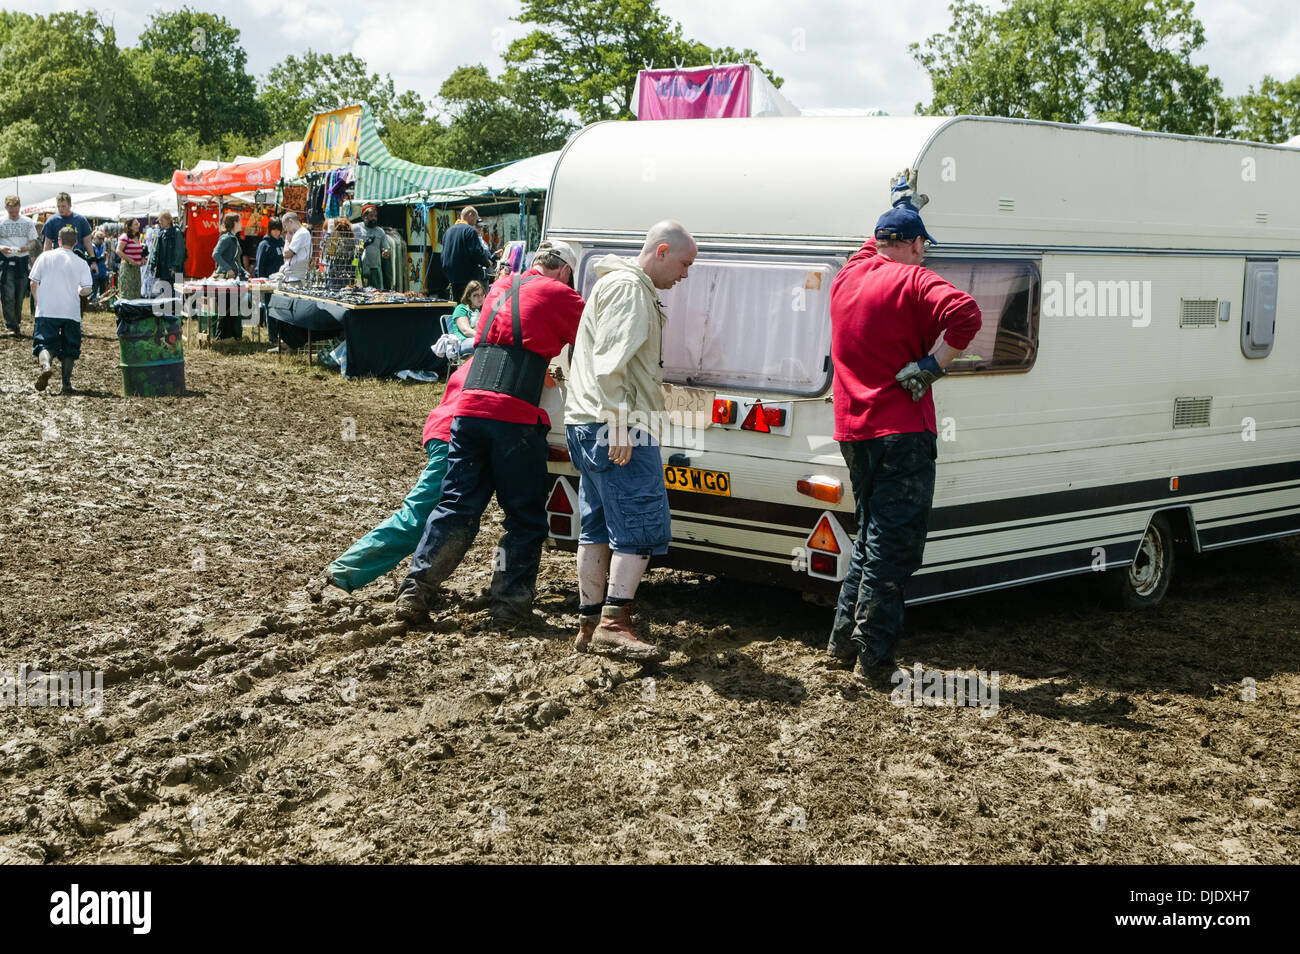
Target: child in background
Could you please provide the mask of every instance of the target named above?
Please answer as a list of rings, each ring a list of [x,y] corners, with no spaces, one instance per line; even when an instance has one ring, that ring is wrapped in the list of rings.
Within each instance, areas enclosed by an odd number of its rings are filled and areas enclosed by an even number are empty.
[[[468,339],[474,336],[485,294],[484,286],[479,281],[470,281],[467,285],[459,303],[452,313],[453,324],[452,325],[453,333],[462,340]]]

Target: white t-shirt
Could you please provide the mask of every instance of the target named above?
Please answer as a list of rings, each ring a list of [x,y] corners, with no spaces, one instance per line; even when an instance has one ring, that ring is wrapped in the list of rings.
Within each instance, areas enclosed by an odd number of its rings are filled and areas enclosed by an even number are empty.
[[[37,241],[38,235],[34,220],[26,216],[20,215],[15,219],[11,219],[7,213],[0,213],[0,246],[21,248],[22,252],[17,255],[5,254],[11,257],[19,257],[27,255],[30,243]]]
[[[311,233],[305,226],[299,228],[288,241],[285,251],[292,251],[292,259],[288,261],[288,255],[282,270],[283,275],[287,278],[306,279],[311,257]]]
[[[30,281],[38,283],[35,317],[81,320],[79,288],[93,288],[93,281],[88,264],[68,249],[60,247],[43,253],[38,258],[29,276]]]

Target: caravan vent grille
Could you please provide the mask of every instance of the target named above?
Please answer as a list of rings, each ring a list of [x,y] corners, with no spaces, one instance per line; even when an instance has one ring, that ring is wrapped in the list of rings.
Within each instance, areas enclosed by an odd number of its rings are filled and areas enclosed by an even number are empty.
[[[1181,299],[1180,327],[1213,327],[1217,324],[1219,308],[1219,301],[1215,299]]]
[[[998,208],[999,212],[1012,213],[1015,211],[1015,199],[1013,198],[1002,197],[998,199]]]
[[[1263,225],[1267,225],[1271,214],[1267,212],[1257,212],[1255,218],[1257,224]]]
[[[1209,426],[1212,400],[1210,396],[1201,397],[1180,397],[1175,399],[1175,403],[1173,419],[1173,428],[1179,428]]]

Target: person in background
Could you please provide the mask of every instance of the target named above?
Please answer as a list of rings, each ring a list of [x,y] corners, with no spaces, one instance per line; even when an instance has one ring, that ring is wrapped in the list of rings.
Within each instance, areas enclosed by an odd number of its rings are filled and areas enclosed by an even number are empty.
[[[449,377],[441,402],[428,417],[422,435],[427,462],[416,484],[396,512],[366,534],[324,569],[323,583],[350,592],[363,587],[394,568],[415,551],[431,514],[440,501],[443,481],[446,471],[451,428],[470,363],[466,362]]]
[[[385,231],[378,225],[378,207],[372,203],[367,203],[363,208],[362,222],[353,226],[353,231],[360,246],[359,253],[362,286],[383,289],[390,288],[392,283],[385,280],[392,254],[392,242]]]
[[[183,235],[174,224],[172,215],[165,211],[158,216],[158,232],[149,261],[149,267],[157,282],[166,282],[166,289],[160,296],[156,285],[153,297],[176,297],[178,290],[183,281],[183,275],[186,258],[186,249]]]
[[[484,285],[476,281],[471,281],[466,286],[460,302],[452,312],[452,333],[462,340],[473,338],[485,295]]]
[[[104,294],[108,283],[108,269],[105,258],[106,237],[102,229],[95,229],[90,236],[92,261],[90,265],[92,273],[93,286],[91,302],[98,303]]]
[[[865,680],[883,690],[896,672],[895,651],[903,632],[905,585],[922,563],[936,476],[937,439],[936,414],[930,387],[962,353],[982,325],[981,311],[973,298],[921,265],[931,239],[913,202],[914,182],[903,172],[891,188],[892,208],[879,217],[874,233],[835,276],[830,289],[833,380],[834,432],[850,474],[859,529],[841,589],[828,646],[830,666],[856,667]]]
[[[67,225],[58,234],[59,247],[41,255],[30,274],[30,291],[34,302],[35,328],[33,338],[33,353],[40,361],[40,371],[35,381],[36,390],[44,390],[52,374],[52,360],[58,358],[61,362],[63,395],[72,393],[72,374],[75,361],[79,358],[82,335],[81,316],[82,300],[90,294],[93,284],[88,263],[74,252],[81,241],[76,226]]]
[[[118,281],[119,299],[124,300],[138,299],[141,295],[141,266],[145,260],[145,252],[138,220],[134,218],[123,219],[123,230],[118,239],[116,249],[120,260]]]
[[[259,242],[254,265],[254,273],[256,277],[268,279],[283,267],[284,257],[283,223],[279,217],[271,217],[268,223],[268,234]],[[268,307],[268,296],[259,294],[260,309],[267,328],[269,342],[278,347],[278,332],[276,320],[270,313]]]
[[[21,202],[17,195],[9,195],[5,201],[6,216],[0,220],[0,307],[6,327],[13,336],[21,336],[21,320],[23,301],[28,292],[28,278],[31,252],[40,246],[35,222],[30,218],[19,214]]]
[[[695,240],[680,223],[669,219],[652,226],[636,259],[607,254],[595,263],[596,280],[583,313],[571,359],[564,415],[569,456],[580,475],[578,493],[580,532],[577,552],[579,623],[574,649],[622,658],[652,660],[667,655],[636,631],[631,622],[631,605],[651,556],[665,554],[671,541],[671,522],[658,434],[632,425],[635,420],[656,421],[663,413],[662,327],[667,319],[657,294],[686,278],[698,252]]]
[[[461,213],[459,220],[447,230],[443,237],[441,259],[444,271],[451,286],[451,299],[459,302],[469,281],[487,282],[486,270],[493,268],[493,262],[477,231],[478,213],[473,207],[466,207]]]
[[[241,218],[238,213],[230,212],[223,217],[223,232],[214,249],[213,258],[215,267],[214,278],[243,278],[248,276],[240,261],[241,253],[239,234],[242,228]]]
[[[71,198],[67,192],[59,192],[56,197],[57,214],[47,218],[42,228],[41,234],[44,241],[44,250],[54,249],[59,242],[59,236],[63,227],[70,226],[76,228],[79,238],[74,250],[89,254],[89,249],[86,243],[92,230],[87,220],[79,214],[73,212]]]
[[[312,244],[310,231],[303,226],[297,213],[289,212],[282,216],[285,238],[283,251],[284,265],[282,274],[285,279],[292,280],[305,281],[312,258]]]

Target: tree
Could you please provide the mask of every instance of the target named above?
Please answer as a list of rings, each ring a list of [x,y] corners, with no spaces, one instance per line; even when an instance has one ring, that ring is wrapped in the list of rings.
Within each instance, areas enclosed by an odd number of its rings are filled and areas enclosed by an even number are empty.
[[[271,128],[293,136],[303,136],[314,114],[358,103],[369,104],[383,136],[388,120],[410,123],[414,117],[423,122],[428,108],[416,94],[407,92],[398,97],[390,75],[381,76],[368,71],[365,61],[352,54],[320,54],[309,50],[300,57],[291,54],[269,71],[263,81],[260,97],[268,113]]]
[[[164,137],[177,131],[203,142],[216,142],[222,135],[233,133],[258,137],[267,134],[265,112],[257,99],[255,79],[246,71],[247,54],[241,44],[240,32],[222,17],[184,7],[178,11],[155,13],[140,36],[139,46],[130,60],[139,82],[148,92],[151,109],[149,127]]]
[[[0,140],[0,174],[13,175],[79,167],[110,169],[124,175],[143,175],[152,167],[137,121],[140,91],[118,48],[114,30],[92,13],[62,12],[44,16],[7,16],[0,23],[0,127],[5,130]]]
[[[525,0],[522,11],[514,20],[538,27],[512,43],[503,57],[508,67],[505,81],[533,90],[539,101],[557,113],[574,110],[585,124],[604,119],[630,119],[638,70],[652,65],[667,66],[676,61],[691,66],[711,61],[737,62],[743,59],[762,67],[752,49],[738,52],[729,47],[714,49],[684,37],[681,26],[661,13],[653,0]],[[778,88],[783,81],[766,69],[764,71]]]
[[[1230,114],[1219,81],[1189,59],[1205,43],[1204,27],[1194,15],[1192,0],[1006,0],[1002,10],[988,10],[972,0],[957,0],[950,7],[953,19],[948,31],[909,47],[914,59],[929,72],[935,96],[929,105],[918,104],[916,112],[942,115],[977,114],[1078,123],[1091,117],[1167,132],[1210,135],[1226,130]]]
[[[1244,139],[1268,143],[1280,143],[1300,134],[1300,74],[1287,81],[1280,81],[1266,74],[1261,81],[1258,90],[1252,85],[1246,94],[1234,99],[1234,134]]]
[[[552,118],[551,112],[518,76],[494,81],[484,65],[459,67],[442,85],[439,95],[451,119],[449,126],[436,145],[437,164],[459,169],[476,169],[512,161],[560,148],[573,128],[571,123]]]

